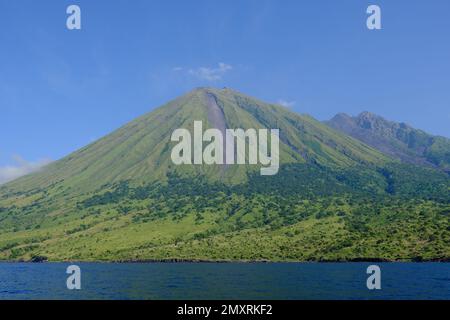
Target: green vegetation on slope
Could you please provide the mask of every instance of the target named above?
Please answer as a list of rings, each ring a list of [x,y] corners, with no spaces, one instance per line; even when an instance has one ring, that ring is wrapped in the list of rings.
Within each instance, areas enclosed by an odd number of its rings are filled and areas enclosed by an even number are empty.
[[[51,260],[105,260],[183,259],[222,260],[343,260],[376,258],[394,260],[449,259],[450,177],[441,171],[397,162],[356,139],[338,132],[306,115],[299,115],[279,106],[268,104],[227,89],[198,89],[132,122],[103,138],[34,173],[0,187],[0,260],[31,260],[35,257],[47,257]],[[256,166],[174,166],[170,160],[170,134],[177,128],[191,129],[195,120],[201,120],[210,126],[210,118],[231,128],[280,128],[280,172],[274,176],[260,176]]]
[[[284,166],[275,180],[257,175],[250,176],[248,183],[231,186],[219,183],[208,183],[203,175],[189,180],[174,174],[169,176],[166,184],[155,183],[133,186],[125,181],[108,186],[86,195],[81,199],[65,199],[65,211],[57,212],[47,211],[52,205],[51,196],[26,195],[23,201],[30,197],[35,199],[32,205],[14,206],[1,209],[0,258],[10,260],[23,259],[28,260],[35,256],[45,256],[52,260],[140,260],[176,259],[209,260],[272,260],[293,261],[370,259],[375,258],[393,260],[449,259],[450,255],[450,209],[449,182],[443,174],[426,172],[427,169],[394,165],[371,171],[372,176],[361,167],[337,171],[299,164]],[[412,192],[414,185],[421,174],[428,174],[429,187]]]

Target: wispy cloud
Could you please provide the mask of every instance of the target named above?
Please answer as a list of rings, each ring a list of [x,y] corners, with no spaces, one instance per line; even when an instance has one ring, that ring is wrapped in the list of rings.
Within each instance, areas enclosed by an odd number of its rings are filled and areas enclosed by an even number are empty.
[[[52,161],[48,159],[39,160],[35,162],[30,162],[25,160],[21,157],[17,155],[13,157],[14,165],[0,167],[0,185],[13,180],[30,173],[35,172],[39,170],[44,166],[50,163]]]
[[[283,99],[279,99],[277,103],[282,106],[283,106],[287,108],[291,108],[291,107],[295,106],[296,102],[294,101],[288,101]]]
[[[201,80],[212,82],[221,80],[226,73],[233,69],[231,65],[221,62],[215,67],[208,67],[190,68],[176,67],[172,69],[175,72],[181,72],[186,71],[190,75],[194,76]]]

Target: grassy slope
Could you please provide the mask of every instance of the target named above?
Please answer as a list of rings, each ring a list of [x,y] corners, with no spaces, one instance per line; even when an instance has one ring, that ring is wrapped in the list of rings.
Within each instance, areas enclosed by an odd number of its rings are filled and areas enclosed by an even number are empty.
[[[129,123],[116,131],[48,166],[40,172],[25,176],[0,188],[0,197],[17,192],[23,193],[39,189],[52,189],[57,192],[74,195],[96,190],[105,184],[126,180],[133,180],[138,182],[165,181],[166,173],[175,169],[170,160],[170,152],[173,145],[170,141],[171,133],[177,128],[188,128],[192,131],[194,120],[200,120],[207,124],[207,106],[205,93],[214,93],[225,115],[228,128],[279,128],[281,133],[281,142],[280,151],[282,163],[302,162],[306,159],[329,166],[348,166],[363,162],[374,164],[389,160],[380,153],[358,141],[334,130],[308,116],[301,116],[282,107],[265,103],[230,90],[197,89]],[[210,166],[185,166],[176,169],[192,174],[206,173],[211,177],[215,169]],[[245,182],[247,170],[234,172],[232,167],[229,174],[230,181]]]
[[[228,90],[207,90],[215,95],[229,127],[281,128],[282,173],[270,179],[252,175],[254,169],[244,166],[229,168],[224,178],[215,167],[174,167],[169,163],[170,147],[168,140],[172,131],[179,127],[191,128],[193,120],[206,120],[205,90],[197,90],[127,124],[115,132],[51,165],[42,172],[25,177],[0,188],[0,259],[28,259],[41,254],[52,260],[101,260],[168,259],[172,258],[230,260],[238,259],[309,260],[371,258],[402,259],[449,259],[449,177],[433,171],[389,164],[389,159],[363,143],[337,132],[308,116],[300,116],[286,109],[259,101]],[[168,181],[167,174],[176,171],[178,175],[174,182]],[[223,178],[224,185],[216,184],[218,178]],[[192,178],[204,175],[204,180]]]
[[[91,200],[72,205],[77,209],[36,220],[28,220],[28,214],[19,211],[3,220],[0,241],[0,259],[29,259],[37,255],[43,255],[53,260],[130,260],[157,259],[248,260],[280,260],[284,261],[339,260],[379,258],[393,260],[446,259],[450,258],[449,198],[439,198],[450,187],[445,177],[438,174],[434,176],[424,171],[434,182],[422,188],[423,193],[413,193],[415,180],[411,178],[405,181],[407,175],[416,176],[417,169],[401,172],[407,168],[390,168],[392,177],[388,184],[380,172],[377,184],[357,193],[367,176],[359,170],[343,173],[349,181],[340,181],[336,173],[324,173],[320,171],[302,172],[296,167],[282,174],[278,181],[269,180],[266,186],[256,175],[253,188],[248,184],[232,187],[209,185],[190,180],[172,181],[170,187],[149,185],[143,196],[134,187],[124,188],[118,186],[111,189],[113,197],[85,198]],[[273,190],[282,190],[283,183],[292,186],[291,191],[281,195]],[[390,184],[399,194],[386,194]],[[297,184],[296,172],[307,180]],[[25,227],[18,231],[17,224]],[[310,183],[313,178],[317,184]]]

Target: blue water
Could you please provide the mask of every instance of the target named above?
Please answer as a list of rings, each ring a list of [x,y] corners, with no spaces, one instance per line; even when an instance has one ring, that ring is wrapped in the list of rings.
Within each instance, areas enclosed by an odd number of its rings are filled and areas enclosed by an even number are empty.
[[[224,263],[129,263],[124,264],[84,263],[77,264],[81,269],[82,290],[67,290],[66,285],[68,263],[49,263],[37,264],[15,263],[0,263],[0,299],[403,299],[450,299],[450,263],[375,263],[381,267],[381,290],[368,290],[366,286],[366,270],[370,263]]]

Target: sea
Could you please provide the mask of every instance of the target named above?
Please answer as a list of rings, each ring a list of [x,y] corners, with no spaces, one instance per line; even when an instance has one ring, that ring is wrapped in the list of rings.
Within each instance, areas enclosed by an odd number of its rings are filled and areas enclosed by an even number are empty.
[[[21,299],[105,300],[195,300],[199,299],[214,300],[228,299],[233,300],[331,300],[409,300],[413,299],[426,300],[435,299],[450,300],[450,263],[264,263],[77,263],[0,263],[0,299]],[[378,265],[380,272],[379,276],[380,289],[368,289],[367,280],[371,275],[366,272],[371,265]],[[67,280],[71,275],[66,272],[71,265],[77,265],[80,271],[79,278],[80,289],[68,289]]]

